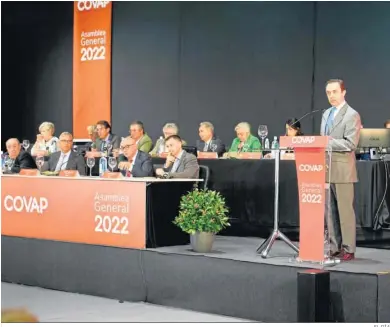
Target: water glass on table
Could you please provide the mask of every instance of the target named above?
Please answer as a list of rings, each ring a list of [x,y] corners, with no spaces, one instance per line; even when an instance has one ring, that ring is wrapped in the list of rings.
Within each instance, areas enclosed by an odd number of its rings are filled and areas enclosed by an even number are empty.
[[[29,140],[23,140],[22,145],[25,151],[27,151],[28,147],[29,149],[30,144]]]
[[[262,149],[266,148],[264,146],[264,141],[268,134],[268,127],[265,125],[259,125],[258,130],[258,134],[259,136],[262,140]]]
[[[90,177],[92,177],[92,168],[94,167],[95,163],[95,157],[88,157],[86,162],[88,167],[90,168]]]
[[[113,171],[113,170],[115,167],[117,163],[117,161],[115,157],[109,157],[108,164],[111,169],[112,173]]]
[[[36,164],[41,174],[41,169],[44,163],[44,157],[42,156],[37,156],[36,159]]]

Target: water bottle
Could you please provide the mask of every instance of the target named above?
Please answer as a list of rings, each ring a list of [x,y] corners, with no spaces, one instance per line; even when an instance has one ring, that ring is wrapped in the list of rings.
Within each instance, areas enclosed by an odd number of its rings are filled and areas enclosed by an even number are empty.
[[[160,144],[158,150],[158,154],[164,153],[165,151],[165,144],[164,139],[161,135],[159,139]]]
[[[278,139],[277,141],[277,136],[274,136],[274,139],[271,145],[272,151],[272,157],[275,158],[277,153],[277,151],[274,151],[279,148]]]
[[[99,176],[101,177],[108,169],[107,160],[105,156],[102,156],[99,161]]]
[[[265,146],[264,144],[265,149],[269,149],[270,147],[269,140],[267,137],[265,140]]]

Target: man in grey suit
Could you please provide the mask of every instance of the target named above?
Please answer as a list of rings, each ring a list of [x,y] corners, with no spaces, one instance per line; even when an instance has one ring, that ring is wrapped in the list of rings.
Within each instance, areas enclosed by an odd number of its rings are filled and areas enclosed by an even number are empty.
[[[137,149],[137,145],[136,140],[130,137],[126,137],[126,138],[122,140],[120,148],[123,152],[123,154],[119,155],[118,162],[118,168],[124,176],[129,177],[153,177],[153,166],[151,158],[149,154],[144,152]]]
[[[85,163],[84,158],[77,153],[72,151],[73,145],[73,137],[71,133],[67,132],[63,132],[59,138],[59,146],[60,150],[50,155],[50,157],[48,161],[43,164],[42,171],[58,172],[62,170],[77,170],[80,175],[86,175],[86,167]]]
[[[332,106],[324,112],[321,125],[321,135],[326,135],[330,136],[329,147],[332,152],[330,163],[327,159],[328,165],[326,181],[330,183],[330,206],[326,200],[326,215],[329,219],[326,220],[329,232],[330,240],[331,255],[346,261],[354,259],[356,247],[356,220],[353,206],[354,194],[354,183],[358,182],[356,167],[355,150],[358,144],[359,140],[361,125],[360,115],[352,108],[348,104],[345,100],[346,89],[343,80],[333,79],[326,82],[326,93],[329,101]]]
[[[112,148],[110,152],[111,154],[112,150],[119,149],[121,140],[120,141],[120,137],[116,135],[111,133],[111,128],[110,124],[106,121],[103,120],[96,123],[96,131],[98,135],[98,139],[97,137],[95,144],[95,148],[91,150],[94,151],[98,151],[102,152],[107,150],[107,145],[111,144]]]
[[[195,179],[199,177],[199,165],[196,157],[192,154],[186,152],[182,147],[182,142],[181,138],[177,135],[170,135],[166,140],[165,144],[169,153],[167,157],[163,168],[156,168],[156,175],[167,178],[191,178]]]
[[[201,122],[199,128],[199,134],[200,140],[197,141],[196,146],[198,151],[201,152],[214,152],[218,153],[218,156],[222,156],[225,152],[225,146],[222,141],[218,138],[215,137],[214,132],[214,127],[212,123],[208,122]]]

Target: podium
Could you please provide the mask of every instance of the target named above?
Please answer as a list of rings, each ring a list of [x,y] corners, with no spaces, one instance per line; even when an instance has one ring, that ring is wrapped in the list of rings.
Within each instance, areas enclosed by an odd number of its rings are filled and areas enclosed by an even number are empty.
[[[323,264],[332,264],[330,258],[330,253],[325,253],[325,244],[330,241],[325,238],[325,210],[326,200],[331,198],[326,195],[326,181],[327,171],[326,156],[328,148],[329,136],[297,136],[293,137],[283,136],[280,139],[280,148],[275,158],[275,206],[274,231],[272,235],[261,245],[257,251],[261,253],[264,259],[267,255],[275,239],[280,238],[296,251],[299,253],[297,260],[300,261],[311,262]],[[278,184],[277,184],[279,172],[279,159],[280,149],[294,148],[297,174],[297,179],[299,198],[299,214],[300,228],[299,237],[300,241],[299,245],[299,249],[293,247],[291,241],[283,234],[278,230]]]

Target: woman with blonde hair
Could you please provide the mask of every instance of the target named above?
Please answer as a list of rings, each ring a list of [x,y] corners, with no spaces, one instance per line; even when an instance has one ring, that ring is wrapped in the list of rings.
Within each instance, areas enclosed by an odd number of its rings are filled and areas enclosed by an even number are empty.
[[[235,128],[237,136],[233,141],[231,146],[228,152],[238,152],[236,153],[245,152],[261,152],[261,144],[258,138],[251,134],[251,129],[250,125],[246,122],[240,122]]]
[[[35,156],[40,155],[48,156],[52,153],[59,151],[58,141],[59,142],[58,138],[54,136],[55,128],[54,124],[50,122],[43,122],[39,127],[40,134],[37,135],[36,141],[31,151],[31,155]]]

